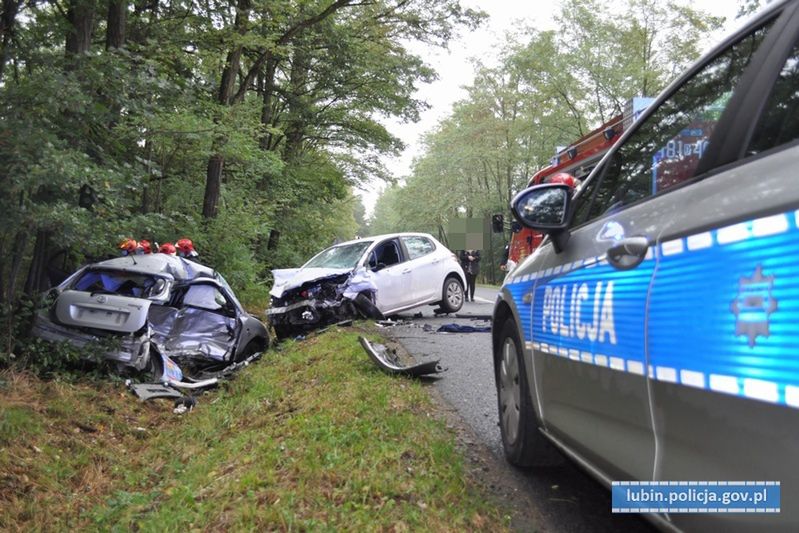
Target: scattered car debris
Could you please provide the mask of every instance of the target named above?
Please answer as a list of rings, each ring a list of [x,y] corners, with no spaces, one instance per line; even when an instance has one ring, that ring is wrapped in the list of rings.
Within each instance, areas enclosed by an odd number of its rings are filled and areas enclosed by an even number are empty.
[[[321,334],[327,331],[332,327],[349,327],[353,325],[353,320],[343,320],[345,321],[338,322],[330,326],[312,332],[312,334]],[[311,334],[307,335],[303,335],[295,337],[295,340],[305,340],[309,336],[311,336]]]
[[[126,380],[126,386],[143,401],[159,398],[174,398],[181,400],[191,401],[188,411],[196,404],[196,400],[191,396],[186,396],[178,389],[199,390],[217,385],[223,379],[230,376],[238,370],[247,366],[261,356],[262,352],[257,352],[244,360],[228,365],[218,371],[206,370],[196,376],[204,379],[188,382],[169,380],[158,383],[134,383],[131,379]],[[175,412],[185,412],[186,408],[179,410],[176,402]]]
[[[181,392],[167,385],[156,383],[132,383],[131,380],[127,380],[126,385],[137,397],[143,401],[159,398],[183,398],[184,396]]]
[[[440,359],[411,366],[404,366],[397,355],[394,351],[381,344],[373,344],[363,336],[359,336],[359,341],[362,346],[374,363],[386,373],[417,377],[440,373],[446,370],[440,364]]]
[[[491,326],[475,326],[452,323],[449,324],[445,324],[439,327],[436,331],[440,333],[482,333],[491,331]]]
[[[477,315],[459,314],[455,314],[456,319],[457,318],[475,320],[479,320],[490,321],[493,319],[492,315]]]
[[[247,366],[261,356],[263,352],[258,352],[251,355],[244,360],[232,363],[218,370],[213,370],[209,368],[200,371],[188,380],[188,382],[173,380],[165,381],[171,386],[180,389],[198,390],[215,386],[223,379],[228,377],[240,369]]]
[[[386,316],[424,305],[437,305],[446,312],[455,312],[461,309],[464,299],[463,289],[465,277],[455,255],[430,235],[404,233],[365,238],[338,244],[319,253],[299,268],[273,270],[274,284],[270,292],[272,298],[270,308],[265,311],[279,338],[295,337],[344,319],[363,317],[381,320]]]
[[[175,401],[173,412],[176,414],[183,414],[192,410],[196,406],[197,402],[196,398],[192,396],[187,396],[179,399]]]
[[[205,378],[208,370],[228,369],[232,365],[246,360],[270,345],[266,326],[244,309],[223,277],[212,269],[183,257],[161,253],[128,255],[84,266],[45,295],[46,307],[36,315],[32,332],[34,336],[53,342],[67,341],[80,348],[93,344],[112,347],[105,350],[105,356],[120,367],[149,372],[156,383],[166,382],[182,388],[201,388],[215,383],[197,383]]]

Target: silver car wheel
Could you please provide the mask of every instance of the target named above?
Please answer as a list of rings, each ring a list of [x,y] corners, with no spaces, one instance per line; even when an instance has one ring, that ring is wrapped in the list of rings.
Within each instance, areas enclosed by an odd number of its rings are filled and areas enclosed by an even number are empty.
[[[506,338],[503,345],[500,369],[500,389],[501,421],[505,436],[510,443],[516,442],[518,436],[520,417],[520,380],[516,346],[512,338]]]
[[[450,280],[447,284],[446,289],[446,297],[447,301],[451,308],[455,309],[459,309],[461,307],[463,299],[463,290],[461,286],[458,282],[454,280]]]

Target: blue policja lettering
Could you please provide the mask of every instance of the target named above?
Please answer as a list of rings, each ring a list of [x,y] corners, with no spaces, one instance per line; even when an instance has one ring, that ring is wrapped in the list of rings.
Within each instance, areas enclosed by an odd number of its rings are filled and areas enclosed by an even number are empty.
[[[591,299],[591,290],[587,283],[556,286],[545,286],[542,311],[542,327],[544,332],[548,332],[562,337],[584,339],[591,341],[608,342],[614,345],[617,343],[613,304],[613,292],[614,284],[611,280],[605,286],[602,281],[595,283]],[[592,321],[583,323],[580,318],[584,304],[592,305]]]

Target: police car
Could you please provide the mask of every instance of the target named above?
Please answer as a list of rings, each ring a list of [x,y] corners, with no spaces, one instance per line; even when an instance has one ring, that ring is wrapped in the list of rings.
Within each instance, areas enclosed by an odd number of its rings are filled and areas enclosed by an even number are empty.
[[[647,517],[664,528],[738,530],[766,527],[799,531],[799,177],[799,1],[775,2],[704,57],[665,90],[622,137],[575,192],[565,185],[538,185],[522,191],[511,203],[515,217],[525,226],[548,234],[542,245],[509,275],[499,293],[493,316],[493,349],[501,433],[507,460],[517,465],[536,465],[550,460],[553,445],[607,485],[620,480],[696,481],[769,480],[781,482],[781,508],[762,513],[652,513]]]

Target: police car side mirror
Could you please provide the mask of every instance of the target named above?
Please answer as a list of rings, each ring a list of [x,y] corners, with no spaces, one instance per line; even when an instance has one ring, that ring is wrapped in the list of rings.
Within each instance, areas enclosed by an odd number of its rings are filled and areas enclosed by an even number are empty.
[[[553,230],[565,229],[567,225],[567,213],[572,189],[566,185],[556,184],[546,184],[531,187],[520,192],[511,202],[511,209],[516,219],[523,225],[529,228],[544,232],[549,232]]]
[[[569,235],[567,229],[569,221],[568,216],[571,198],[572,190],[567,184],[545,184],[531,187],[520,192],[511,202],[511,210],[515,218],[524,226],[550,235],[556,252],[560,252],[565,245]]]

